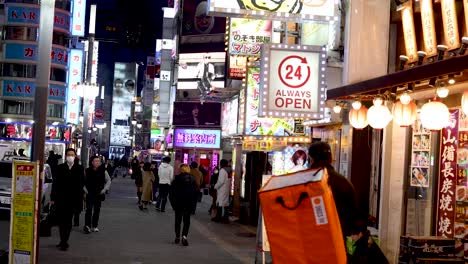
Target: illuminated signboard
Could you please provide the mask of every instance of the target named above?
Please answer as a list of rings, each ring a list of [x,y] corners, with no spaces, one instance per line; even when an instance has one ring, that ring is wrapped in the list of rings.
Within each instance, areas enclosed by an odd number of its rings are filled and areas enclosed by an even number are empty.
[[[8,24],[28,24],[39,25],[40,12],[40,8],[36,7],[27,7],[20,5],[10,4],[6,4],[6,10],[7,16],[6,16]],[[68,32],[70,31],[70,24],[71,16],[65,12],[59,9],[55,9],[54,20],[54,27],[60,29],[64,30]]]
[[[229,58],[229,78],[234,79],[240,79],[242,80],[245,76],[245,71],[247,64],[247,57],[245,56],[232,56],[232,54]]]
[[[37,57],[38,49],[37,44],[8,43],[5,43],[5,59],[10,60],[20,60],[37,61]],[[68,53],[67,49],[53,47],[51,53],[51,63],[66,66],[68,65]]]
[[[327,64],[326,60],[327,56],[325,47],[315,46],[311,46],[272,44],[265,44],[262,51],[261,84],[259,116],[318,119],[322,119],[324,115],[324,105],[326,89],[326,80],[325,75]]]
[[[179,148],[186,148],[209,149],[219,149],[221,146],[221,130],[193,129],[177,129],[176,127],[174,137],[174,147]]]
[[[83,50],[77,49],[71,49],[70,52],[69,68],[68,81],[67,99],[66,112],[66,119],[67,123],[77,124],[79,123],[80,101],[80,94],[78,93],[78,89],[77,84],[82,82],[83,70]]]
[[[239,102],[238,98],[233,99],[233,100],[223,103],[222,110],[222,135],[225,136],[233,135],[237,134],[238,122],[238,118]]]
[[[229,54],[234,55],[256,56],[260,56],[261,46],[262,48],[263,43],[270,43],[271,39],[272,23],[271,21],[263,20],[252,19],[232,18],[230,21],[229,53]]]
[[[72,29],[71,31],[73,36],[84,36],[85,32],[85,25],[86,5],[86,0],[74,0],[73,3],[73,7],[72,14],[73,12],[72,25]]]
[[[425,51],[429,57],[437,55],[437,41],[436,37],[434,17],[433,6],[432,0],[421,0],[420,4],[421,8],[421,15],[423,31],[424,43]]]
[[[2,96],[5,97],[28,98],[33,98],[35,93],[36,86],[34,82],[27,81],[9,80],[2,80]],[[65,102],[66,88],[64,85],[49,84],[49,88],[48,99],[55,101]]]
[[[442,14],[444,30],[445,42],[449,50],[456,49],[460,47],[460,41],[458,28],[457,15],[455,0],[441,0]]]
[[[328,21],[333,20],[337,13],[336,0],[296,0],[274,1],[250,0],[209,0],[208,12],[210,15],[234,17],[256,18],[263,19],[285,20],[296,21],[308,20],[323,21]]]
[[[413,10],[412,5],[412,1],[409,1],[402,5],[405,5],[401,12],[404,36],[404,39],[406,51],[406,55],[409,63],[417,61],[418,57],[417,52],[417,47],[414,22]]]
[[[225,61],[226,53],[222,52],[214,52],[212,53],[185,53],[179,54],[179,60],[177,89],[197,89],[201,83],[201,79],[205,77],[209,78],[212,87],[220,88],[224,88],[225,70]]]

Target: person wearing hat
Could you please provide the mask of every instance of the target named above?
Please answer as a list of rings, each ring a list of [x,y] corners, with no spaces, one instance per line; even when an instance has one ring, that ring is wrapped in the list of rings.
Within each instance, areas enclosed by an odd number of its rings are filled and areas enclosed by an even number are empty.
[[[328,183],[332,191],[336,207],[339,217],[341,225],[344,241],[346,241],[346,237],[349,236],[354,223],[357,210],[356,203],[356,196],[354,188],[351,182],[335,170],[331,164],[332,162],[332,157],[330,145],[324,142],[315,142],[310,145],[309,150],[309,157],[312,170],[313,169],[326,168],[328,173]]]

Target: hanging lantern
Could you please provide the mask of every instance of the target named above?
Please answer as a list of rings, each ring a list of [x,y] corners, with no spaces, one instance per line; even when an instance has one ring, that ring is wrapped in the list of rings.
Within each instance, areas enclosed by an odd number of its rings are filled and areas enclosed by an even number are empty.
[[[461,106],[462,110],[465,115],[468,115],[468,91],[465,91],[463,94],[461,102]]]
[[[432,131],[436,131],[441,129],[445,127],[449,124],[450,116],[449,110],[446,105],[437,100],[433,100],[423,105],[421,109],[420,116],[422,126],[427,129]]]
[[[367,113],[367,118],[370,126],[375,129],[381,129],[385,128],[392,119],[392,115],[389,109],[384,105],[382,105],[383,100],[379,99],[380,100],[374,101],[374,106],[370,107]]]
[[[355,109],[354,108],[350,110],[349,115],[349,121],[351,125],[355,128],[360,130],[361,129],[365,128],[368,125],[367,116],[368,109],[363,105],[357,110]]]
[[[401,127],[407,127],[413,124],[415,121],[417,117],[417,106],[414,101],[410,101],[408,104],[404,104],[400,101],[396,101],[393,107],[393,114],[394,122],[400,126]]]

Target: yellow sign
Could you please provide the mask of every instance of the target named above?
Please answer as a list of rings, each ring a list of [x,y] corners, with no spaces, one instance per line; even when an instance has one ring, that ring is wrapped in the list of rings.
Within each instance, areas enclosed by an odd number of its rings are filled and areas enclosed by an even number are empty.
[[[243,143],[243,151],[256,151],[269,152],[278,150],[283,148],[287,146],[287,141],[283,140],[244,140]]]
[[[14,161],[13,166],[12,202],[11,213],[11,226],[9,262],[11,264],[26,264],[35,263],[35,242],[34,235],[36,228],[35,208],[37,191],[37,182],[38,168],[37,163],[32,162]]]
[[[437,41],[436,37],[435,28],[433,9],[433,5],[432,0],[420,0],[421,10],[421,17],[423,30],[424,44],[425,50],[428,57],[431,57],[437,55]]]
[[[445,43],[448,47],[448,50],[456,49],[460,47],[460,43],[458,27],[456,7],[455,4],[455,0],[441,0],[442,12],[443,23],[444,29]]]
[[[406,50],[406,56],[409,58],[408,63],[416,62],[418,58],[417,53],[417,47],[415,31],[414,22],[413,10],[412,5],[412,1],[409,1],[404,4],[404,8],[401,12],[404,35],[405,46]]]

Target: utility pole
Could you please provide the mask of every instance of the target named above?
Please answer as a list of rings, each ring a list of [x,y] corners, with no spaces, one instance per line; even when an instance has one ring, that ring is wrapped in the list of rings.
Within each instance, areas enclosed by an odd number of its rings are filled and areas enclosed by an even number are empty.
[[[91,83],[94,45],[95,35],[96,13],[96,5],[91,5],[90,10],[90,18],[88,32],[88,49],[86,73],[86,82],[88,84],[82,87],[93,87]],[[88,91],[83,91],[83,98],[84,96],[83,105],[83,126],[82,137],[81,156],[81,160],[82,164],[86,169],[88,166],[89,154],[89,150],[88,146],[89,142],[89,135],[88,131],[89,127],[88,125],[89,121],[90,98],[85,96]]]

